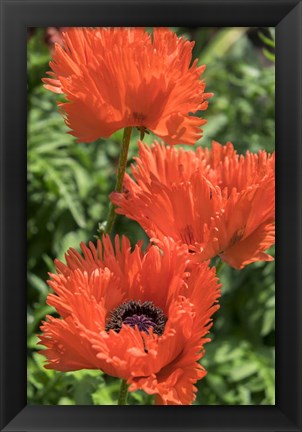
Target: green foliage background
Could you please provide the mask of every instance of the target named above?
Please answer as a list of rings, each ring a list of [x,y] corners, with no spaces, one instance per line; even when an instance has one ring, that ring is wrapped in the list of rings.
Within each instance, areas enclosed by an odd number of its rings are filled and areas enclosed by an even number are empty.
[[[104,375],[99,371],[84,370],[79,372],[63,373],[43,369],[44,358],[37,353],[37,335],[42,318],[55,312],[45,303],[49,290],[46,281],[48,272],[53,271],[53,258],[64,259],[64,254],[69,247],[77,247],[81,241],[94,240],[99,222],[105,220],[108,207],[108,195],[113,189],[122,131],[115,133],[110,139],[88,144],[77,144],[69,134],[56,105],[57,96],[42,88],[41,79],[49,68],[50,52],[44,41],[44,29],[36,29],[35,34],[28,41],[28,312],[28,403],[48,405],[101,404],[116,404],[120,381]],[[275,379],[274,356],[275,334],[275,302],[274,263],[253,263],[239,272],[225,266],[221,278],[223,285],[220,309],[215,316],[211,343],[206,345],[206,355],[201,361],[208,371],[207,377],[199,382],[196,404],[211,405],[270,405],[275,403]],[[201,113],[208,121],[204,128],[204,136],[196,145],[210,146],[212,138],[224,144],[230,139],[240,153],[262,149],[274,151],[274,108],[275,104],[274,31],[270,29],[222,28],[173,28],[176,32],[196,41],[193,57],[198,57],[200,64],[208,64],[204,75],[207,85],[207,91],[215,93],[206,112]],[[141,228],[134,222],[119,216],[114,232],[126,234],[134,244],[138,239],[148,240]],[[151,404],[153,398],[141,391],[129,395],[128,404]],[[130,159],[136,154],[138,134],[133,133],[130,149]],[[144,137],[146,142],[152,143],[152,135]]]

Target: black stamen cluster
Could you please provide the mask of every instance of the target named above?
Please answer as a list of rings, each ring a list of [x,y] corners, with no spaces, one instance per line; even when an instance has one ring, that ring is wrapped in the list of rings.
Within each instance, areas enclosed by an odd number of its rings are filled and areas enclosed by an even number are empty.
[[[115,309],[111,311],[106,321],[105,329],[106,331],[113,330],[118,333],[121,329],[123,323],[132,326],[137,325],[140,330],[148,333],[148,329],[152,326],[154,334],[163,335],[164,330],[167,319],[162,310],[150,301],[143,302],[131,300],[122,304]],[[143,321],[144,325],[141,324]]]

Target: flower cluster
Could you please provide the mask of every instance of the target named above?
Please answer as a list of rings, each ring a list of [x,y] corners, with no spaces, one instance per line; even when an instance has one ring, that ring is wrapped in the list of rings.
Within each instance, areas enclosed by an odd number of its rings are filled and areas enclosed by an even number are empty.
[[[55,308],[60,317],[47,316],[41,328],[40,343],[44,348],[41,352],[48,359],[45,367],[65,372],[88,368],[100,370],[127,383],[129,391],[140,389],[154,396],[157,404],[190,404],[194,401],[197,381],[207,374],[200,362],[205,353],[204,344],[210,340],[207,335],[212,324],[212,315],[219,307],[220,286],[214,266],[210,267],[210,259],[217,257],[238,270],[253,262],[273,260],[265,251],[274,243],[275,211],[275,157],[262,150],[255,154],[238,155],[231,142],[224,146],[214,141],[210,150],[199,147],[195,151],[176,148],[175,144],[195,144],[202,132],[200,128],[205,122],[198,113],[207,108],[209,93],[205,93],[205,83],[200,78],[206,66],[197,66],[197,59],[191,64],[193,43],[167,29],[157,28],[150,34],[142,28],[69,28],[54,49],[50,77],[43,80],[47,89],[65,95],[66,101],[58,104],[72,135],[82,142],[91,142],[101,137],[106,138],[119,129],[129,130],[124,136],[120,159],[117,188],[110,196],[113,210],[137,221],[151,238],[146,252],[139,243],[132,250],[129,239],[116,236],[113,243],[108,235],[102,235],[97,244],[81,245],[82,254],[71,248],[66,254],[66,264],[56,260],[56,273],[50,274],[49,285],[53,291],[46,302]],[[151,147],[139,140],[139,154],[132,166],[132,176],[123,173],[131,131],[135,127],[139,129],[142,137],[149,129],[165,142],[154,142]]]

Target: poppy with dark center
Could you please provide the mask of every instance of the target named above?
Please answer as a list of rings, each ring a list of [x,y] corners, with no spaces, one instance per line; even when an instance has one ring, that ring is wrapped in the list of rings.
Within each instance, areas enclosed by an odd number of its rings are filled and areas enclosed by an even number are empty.
[[[66,101],[58,104],[72,133],[81,142],[92,142],[101,137],[107,138],[117,130],[127,127],[136,127],[140,130],[142,139],[146,131],[150,130],[169,144],[186,144],[193,145],[202,135],[201,127],[206,121],[195,114],[199,111],[207,109],[208,99],[213,94],[205,92],[205,83],[200,78],[206,66],[197,66],[197,59],[191,64],[194,43],[183,37],[178,37],[172,30],[155,27],[151,35],[143,28],[70,28],[62,34],[62,47],[57,43],[50,66],[52,70],[49,78],[42,79],[46,88],[56,93],[65,95]]]
[[[41,328],[43,333],[38,337],[46,349],[40,352],[47,358],[46,368],[62,371],[73,371],[81,369],[99,369],[110,375],[126,380],[130,391],[141,389],[150,394],[155,394],[157,404],[191,404],[195,398],[195,382],[205,376],[206,372],[199,361],[204,355],[204,344],[209,341],[207,335],[212,324],[211,316],[219,307],[217,303],[221,291],[213,268],[209,269],[208,263],[191,263],[186,248],[177,246],[174,241],[165,238],[161,248],[152,244],[144,254],[139,244],[132,251],[128,239],[115,237],[115,249],[109,237],[104,235],[102,244],[99,240],[96,248],[91,242],[89,247],[81,245],[83,256],[71,248],[66,255],[66,264],[56,260],[56,274],[52,274],[49,284],[55,292],[48,296],[47,303],[56,309],[62,318],[47,317]]]
[[[179,244],[186,244],[192,254],[191,258],[200,261],[207,260],[218,255],[232,267],[239,269],[254,261],[269,261],[273,258],[265,252],[275,241],[275,155],[260,151],[256,154],[248,152],[244,155],[238,155],[230,142],[223,146],[214,141],[210,150],[199,147],[196,152],[173,148],[156,143],[151,147],[139,142],[139,157],[135,159],[137,164],[132,166],[133,179],[127,174],[124,181],[124,188],[128,193],[111,193],[111,200],[118,207],[117,212],[137,221],[154,241],[160,241],[167,236],[172,238]]]

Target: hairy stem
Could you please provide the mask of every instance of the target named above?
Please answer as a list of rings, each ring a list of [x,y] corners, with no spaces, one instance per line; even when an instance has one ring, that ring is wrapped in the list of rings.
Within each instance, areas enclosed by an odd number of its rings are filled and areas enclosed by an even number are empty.
[[[125,127],[123,137],[121,148],[119,159],[119,163],[117,177],[115,187],[115,192],[121,192],[122,190],[125,171],[127,163],[127,159],[130,140],[132,129],[132,127]],[[115,210],[116,206],[110,202],[110,205],[106,223],[103,232],[110,234],[113,228],[116,216]]]
[[[121,383],[119,395],[118,401],[118,405],[125,405],[127,404],[128,386],[126,380],[122,380]]]

